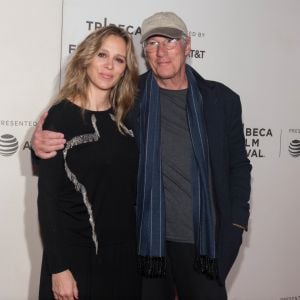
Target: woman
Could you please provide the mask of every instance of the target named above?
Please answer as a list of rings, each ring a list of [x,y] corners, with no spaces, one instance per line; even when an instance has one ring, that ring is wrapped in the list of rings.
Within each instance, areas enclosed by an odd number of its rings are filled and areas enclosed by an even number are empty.
[[[113,25],[93,32],[78,46],[66,69],[65,82],[57,97],[57,102],[50,110],[44,125],[45,129],[63,132],[67,142],[65,148],[54,157],[40,162],[38,189],[38,207],[41,232],[44,247],[39,296],[41,300],[50,299],[68,300],[79,299],[139,299],[139,280],[136,261],[134,202],[135,194],[137,163],[137,151],[132,132],[124,123],[125,116],[133,105],[138,76],[137,64],[131,37],[123,30]]]

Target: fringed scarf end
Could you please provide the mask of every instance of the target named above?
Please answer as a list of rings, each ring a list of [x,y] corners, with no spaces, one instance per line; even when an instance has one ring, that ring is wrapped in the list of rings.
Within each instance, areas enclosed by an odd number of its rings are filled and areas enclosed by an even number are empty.
[[[200,272],[206,275],[208,278],[213,279],[217,279],[218,275],[217,266],[217,262],[215,258],[210,258],[207,256],[201,255],[203,256],[198,256],[195,258],[194,267],[197,272]]]
[[[157,257],[143,256],[139,256],[138,259],[138,267],[140,271],[142,276],[149,278],[158,278],[165,277],[166,275],[166,258],[164,257]]]

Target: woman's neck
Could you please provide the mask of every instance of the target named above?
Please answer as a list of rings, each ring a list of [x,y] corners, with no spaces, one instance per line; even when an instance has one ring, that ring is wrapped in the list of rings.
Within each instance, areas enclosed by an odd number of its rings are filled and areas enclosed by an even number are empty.
[[[87,97],[87,99],[81,99],[78,97],[74,97],[76,98],[72,99],[75,104],[83,108],[93,111],[103,111],[108,110],[111,106],[110,100],[109,97],[109,92],[111,91],[105,91],[101,90],[96,92],[92,90],[88,90]]]

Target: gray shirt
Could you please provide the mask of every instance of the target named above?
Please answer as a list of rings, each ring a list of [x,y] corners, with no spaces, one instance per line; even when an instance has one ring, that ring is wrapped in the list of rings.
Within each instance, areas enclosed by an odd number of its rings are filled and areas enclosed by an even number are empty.
[[[191,168],[192,148],[191,139],[187,122],[186,103],[187,89],[183,90],[172,90],[160,89],[161,113],[161,146],[162,168],[166,208],[166,238],[170,241],[194,243],[192,205]]]

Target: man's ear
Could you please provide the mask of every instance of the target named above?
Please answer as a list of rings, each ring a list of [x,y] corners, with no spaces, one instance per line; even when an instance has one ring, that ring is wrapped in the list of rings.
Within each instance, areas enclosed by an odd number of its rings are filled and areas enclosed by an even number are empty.
[[[191,38],[189,35],[186,39],[185,44],[185,54],[187,57],[190,53],[191,49]]]

